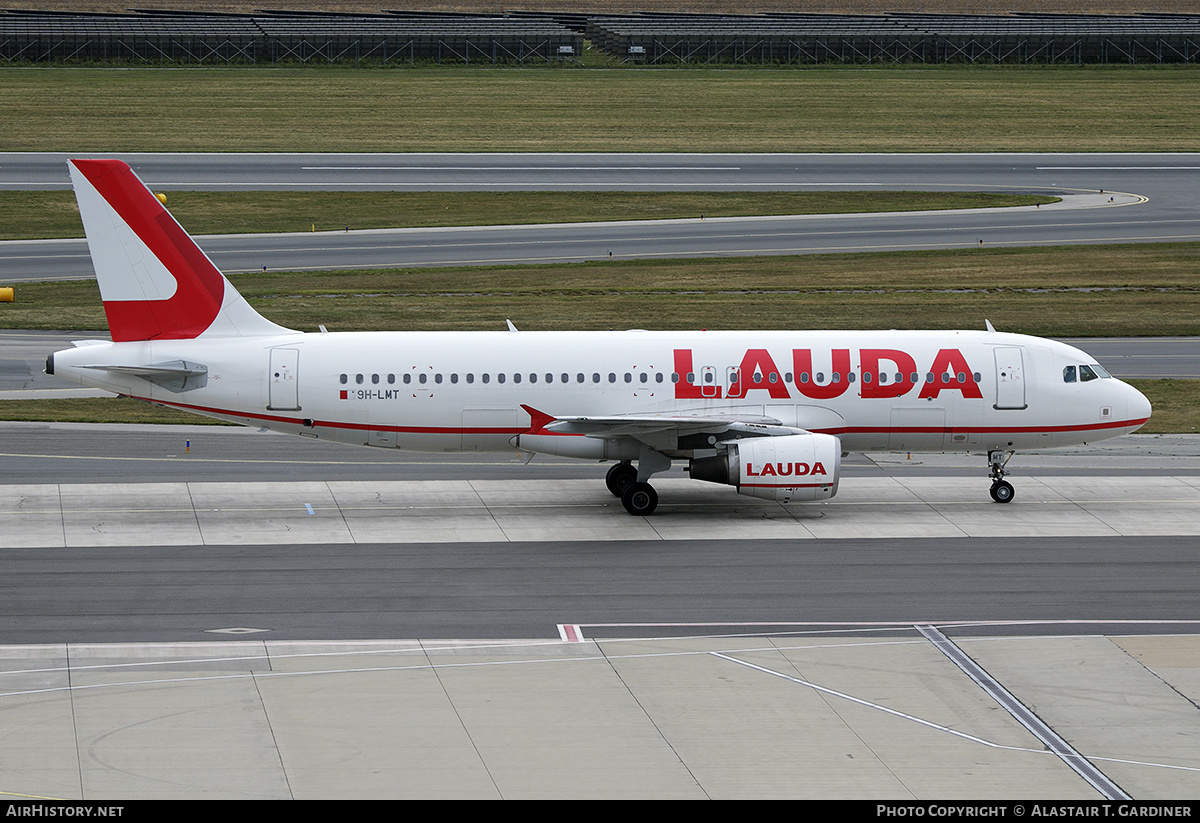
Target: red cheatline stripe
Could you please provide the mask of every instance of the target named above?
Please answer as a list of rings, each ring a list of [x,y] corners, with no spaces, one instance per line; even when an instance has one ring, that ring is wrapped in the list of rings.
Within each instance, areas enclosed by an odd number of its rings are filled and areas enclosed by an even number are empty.
[[[889,428],[849,427],[845,429],[813,429],[818,433],[836,434],[853,433],[967,433],[1013,433],[1087,431],[1140,426],[1147,422],[1149,417],[1136,420],[1120,421],[1088,426],[1016,427],[961,430],[917,427],[909,428]],[[530,429],[522,427],[488,427],[478,428],[452,427],[375,425],[328,420],[313,420],[313,428],[338,428],[350,430],[388,431],[401,433],[439,434],[526,434]],[[280,416],[187,404],[130,395],[134,399],[190,411],[301,425],[304,418]]]

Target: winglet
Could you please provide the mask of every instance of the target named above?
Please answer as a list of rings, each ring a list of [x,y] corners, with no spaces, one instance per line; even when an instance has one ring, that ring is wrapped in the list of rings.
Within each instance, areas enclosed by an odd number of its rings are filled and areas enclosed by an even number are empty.
[[[189,339],[201,336],[238,337],[286,333],[291,331],[270,322],[254,311],[124,161],[112,159],[72,159],[68,164],[113,340],[117,342],[159,339]]]

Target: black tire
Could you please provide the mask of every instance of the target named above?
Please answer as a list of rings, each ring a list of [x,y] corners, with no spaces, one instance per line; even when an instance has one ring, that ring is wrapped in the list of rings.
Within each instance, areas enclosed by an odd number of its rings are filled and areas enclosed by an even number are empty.
[[[626,488],[637,480],[637,469],[628,462],[622,462],[614,465],[609,469],[606,475],[606,485],[609,491],[616,497],[621,498]]]
[[[1015,495],[1015,491],[1012,485],[1006,481],[1001,480],[994,483],[991,488],[990,493],[993,500],[998,503],[1007,503],[1011,501]]]
[[[648,516],[655,511],[658,501],[658,495],[650,484],[642,482],[634,482],[627,487],[622,495],[622,503],[627,512],[636,516]]]

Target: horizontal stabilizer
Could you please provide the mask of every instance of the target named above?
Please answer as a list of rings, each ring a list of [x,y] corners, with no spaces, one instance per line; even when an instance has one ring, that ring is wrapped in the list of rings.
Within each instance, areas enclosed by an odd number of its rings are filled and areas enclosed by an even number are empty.
[[[174,392],[179,392],[204,386],[207,382],[208,369],[205,365],[182,360],[146,365],[87,365],[82,368],[127,374],[136,376]]]

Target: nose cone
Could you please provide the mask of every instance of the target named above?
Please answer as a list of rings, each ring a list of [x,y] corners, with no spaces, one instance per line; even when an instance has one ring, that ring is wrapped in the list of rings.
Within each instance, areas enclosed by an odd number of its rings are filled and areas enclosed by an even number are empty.
[[[1142,392],[1130,385],[1122,382],[1122,386],[1126,397],[1126,414],[1125,419],[1129,421],[1128,433],[1135,431],[1148,422],[1152,412],[1152,407],[1150,402]]]

